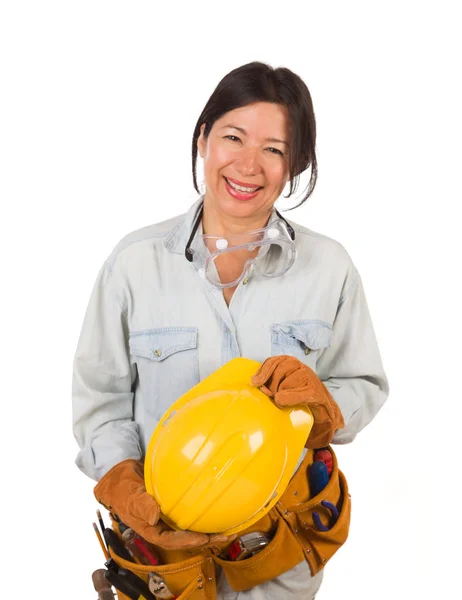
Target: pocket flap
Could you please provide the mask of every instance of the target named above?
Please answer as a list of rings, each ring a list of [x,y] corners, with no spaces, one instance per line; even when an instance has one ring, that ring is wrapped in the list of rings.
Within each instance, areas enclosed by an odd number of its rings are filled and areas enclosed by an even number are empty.
[[[317,320],[300,320],[296,321],[289,321],[270,325],[273,332],[273,341],[280,345],[295,346],[301,342],[304,346],[313,350],[317,350],[331,346],[332,340],[332,328],[328,323]]]
[[[139,331],[130,334],[129,341],[130,352],[134,355],[144,357],[156,361],[161,361],[174,353],[195,348],[197,345],[197,328],[181,327],[183,328],[161,328]]]

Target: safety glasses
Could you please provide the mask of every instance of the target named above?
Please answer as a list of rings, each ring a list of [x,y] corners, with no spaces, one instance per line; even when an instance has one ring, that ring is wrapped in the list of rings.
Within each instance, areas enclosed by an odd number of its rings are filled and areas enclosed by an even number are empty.
[[[288,271],[296,259],[295,232],[289,223],[276,211],[278,218],[267,227],[254,231],[231,235],[225,238],[206,234],[195,236],[202,216],[203,208],[202,204],[195,219],[191,234],[185,249],[185,255],[188,261],[193,263],[201,275],[217,288],[235,287],[243,280],[251,275],[273,278],[281,276]]]

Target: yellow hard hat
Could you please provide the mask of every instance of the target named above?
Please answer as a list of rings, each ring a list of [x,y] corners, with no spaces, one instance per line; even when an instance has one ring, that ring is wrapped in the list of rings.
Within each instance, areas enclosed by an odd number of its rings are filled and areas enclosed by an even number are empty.
[[[230,535],[242,531],[263,517],[276,503],[284,491],[294,471],[313,424],[313,418],[309,410],[296,407],[280,409],[262,392],[251,384],[251,378],[261,366],[259,362],[245,358],[235,358],[206,378],[177,400],[167,411],[158,424],[151,438],[146,454],[144,474],[146,489],[160,505],[163,520],[176,529]]]

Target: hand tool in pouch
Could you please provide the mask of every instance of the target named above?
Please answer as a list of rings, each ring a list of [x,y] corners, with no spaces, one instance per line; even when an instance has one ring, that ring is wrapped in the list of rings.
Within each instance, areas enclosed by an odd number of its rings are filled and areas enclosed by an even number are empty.
[[[323,448],[316,451],[314,455],[314,461],[321,461],[325,463],[328,471],[329,478],[333,469],[333,459],[332,454],[329,449]]]
[[[131,554],[127,548],[122,544],[117,535],[113,530],[109,528],[105,528],[104,534],[104,538],[107,544],[118,556],[127,560],[133,562],[133,558]]]
[[[159,565],[159,558],[151,552],[144,541],[133,529],[128,528],[123,532],[122,537],[126,546],[139,561],[141,564],[148,565]]]
[[[119,578],[123,580],[126,584],[130,586],[140,595],[147,600],[156,600],[156,596],[151,592],[147,584],[140,578],[130,571],[123,568],[119,568],[118,573]]]
[[[272,539],[269,535],[262,532],[254,532],[252,533],[246,534],[236,539],[227,549],[225,553],[226,559],[233,561],[238,561],[243,560],[251,556],[253,556],[265,548]]]
[[[110,568],[105,571],[105,577],[110,584],[116,588],[120,592],[124,594],[130,598],[130,600],[139,600],[140,596],[139,592],[135,589],[129,583],[119,576],[118,572],[114,568]]]
[[[107,561],[110,558],[107,550],[97,526],[93,521],[93,527],[97,536],[99,542],[103,552],[106,559]]]
[[[339,517],[339,511],[336,505],[326,500],[321,501],[321,505],[328,509],[331,514],[332,520],[331,518],[331,523],[327,526],[323,524],[320,518],[319,513],[313,511],[312,517],[314,523],[316,527],[319,531],[323,531],[325,532],[330,530],[335,524]]]
[[[329,481],[328,470],[326,464],[322,461],[314,461],[309,468],[309,475],[310,489],[311,497],[315,497],[325,488]]]
[[[97,512],[97,516],[101,529],[101,530],[103,533],[104,534],[105,527],[104,522],[102,518],[101,513],[99,509],[97,509],[96,514]]]
[[[328,467],[324,460],[315,460],[309,468],[310,486],[312,497],[317,495],[325,488],[329,481]],[[334,526],[339,516],[339,512],[336,505],[326,500],[322,500],[320,503],[323,507],[327,508],[331,514],[331,521],[328,525],[324,525],[321,520],[320,516],[318,512],[313,512],[312,516],[315,527],[320,531],[326,532]]]
[[[92,579],[95,591],[97,591],[98,595],[98,600],[114,600],[114,594],[111,585],[105,576],[106,569],[98,569],[92,573]]]
[[[154,572],[150,572],[148,576],[148,586],[151,593],[155,596],[156,600],[175,600],[177,597],[170,590],[167,585],[165,581],[161,576]]]

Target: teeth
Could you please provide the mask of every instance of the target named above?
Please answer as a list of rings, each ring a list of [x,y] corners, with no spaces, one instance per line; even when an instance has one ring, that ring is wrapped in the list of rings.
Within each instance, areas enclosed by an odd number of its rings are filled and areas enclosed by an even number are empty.
[[[257,190],[260,186],[250,188],[237,185],[227,179],[226,178],[227,183],[234,189],[245,193],[251,193]]]

